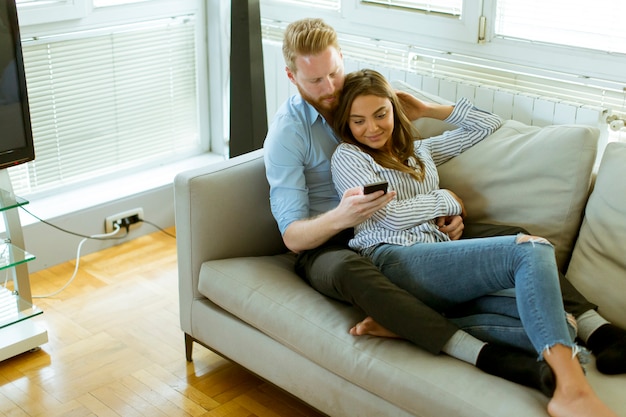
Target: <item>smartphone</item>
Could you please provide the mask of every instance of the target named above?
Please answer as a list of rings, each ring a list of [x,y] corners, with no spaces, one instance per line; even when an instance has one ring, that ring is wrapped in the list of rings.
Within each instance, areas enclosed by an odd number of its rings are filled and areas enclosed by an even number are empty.
[[[374,183],[368,184],[364,186],[364,194],[368,194],[381,190],[385,192],[383,193],[386,193],[388,188],[388,182],[386,181],[382,181]]]

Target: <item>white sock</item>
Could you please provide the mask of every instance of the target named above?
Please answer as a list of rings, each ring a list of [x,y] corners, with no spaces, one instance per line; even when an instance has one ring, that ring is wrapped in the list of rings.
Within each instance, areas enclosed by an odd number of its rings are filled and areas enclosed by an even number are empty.
[[[603,325],[610,323],[599,314],[595,310],[591,309],[577,317],[576,319],[578,327],[578,337],[586,343],[590,335],[596,330]]]
[[[481,350],[486,343],[476,338],[462,330],[457,330],[443,347],[442,351],[450,356],[474,365],[476,365],[478,356]]]

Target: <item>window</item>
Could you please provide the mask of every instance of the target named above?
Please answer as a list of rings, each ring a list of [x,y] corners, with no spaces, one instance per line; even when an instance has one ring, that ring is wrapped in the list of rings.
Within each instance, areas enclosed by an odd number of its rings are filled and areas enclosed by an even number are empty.
[[[52,192],[82,182],[105,178],[179,159],[206,151],[202,144],[199,117],[201,99],[198,95],[197,35],[202,23],[192,14],[175,15],[169,18],[152,17],[147,8],[143,21],[122,25],[110,23],[95,28],[70,24],[61,33],[22,31],[22,42],[36,157],[34,161],[8,169],[17,195]],[[137,3],[132,0],[123,0],[127,3]],[[150,0],[141,3],[160,3]],[[106,0],[95,0],[102,5]]]
[[[511,0],[497,0],[495,27],[495,36],[513,38],[592,49],[600,51],[626,53],[626,26],[623,22],[623,18],[626,13],[626,4],[621,0],[599,0],[592,3],[585,1],[557,1],[529,0],[522,2]]]

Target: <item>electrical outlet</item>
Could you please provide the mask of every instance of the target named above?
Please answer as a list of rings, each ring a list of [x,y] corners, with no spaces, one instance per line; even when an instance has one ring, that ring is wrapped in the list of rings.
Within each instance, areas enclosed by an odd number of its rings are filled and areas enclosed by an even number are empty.
[[[119,221],[123,221],[123,220],[128,218],[131,225],[138,223],[138,221],[143,219],[143,208],[134,208],[136,209],[129,210],[109,216],[105,218],[105,233],[110,233],[114,231],[114,224]]]

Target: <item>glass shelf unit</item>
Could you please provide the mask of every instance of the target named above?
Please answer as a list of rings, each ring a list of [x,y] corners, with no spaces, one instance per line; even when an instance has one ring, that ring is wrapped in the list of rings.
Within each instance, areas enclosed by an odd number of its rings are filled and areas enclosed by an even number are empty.
[[[27,262],[32,261],[36,257],[24,250],[24,240],[18,211],[19,207],[28,204],[28,201],[15,195],[12,190],[12,185],[8,174],[4,168],[0,173],[0,211],[4,219],[5,229],[5,240],[0,242],[0,361],[38,347],[48,341],[47,331],[28,319],[41,315],[43,311],[36,306],[32,304],[32,300]]]

